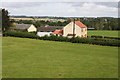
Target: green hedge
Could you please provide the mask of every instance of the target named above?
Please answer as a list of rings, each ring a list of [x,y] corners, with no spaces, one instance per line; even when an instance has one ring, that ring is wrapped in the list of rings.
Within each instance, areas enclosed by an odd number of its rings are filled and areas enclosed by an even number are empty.
[[[75,38],[70,42],[75,43],[80,43],[93,44],[98,45],[111,46],[116,46],[120,47],[120,41],[118,40],[105,39],[97,38]]]
[[[96,38],[100,38],[111,39],[116,39],[120,40],[120,38],[118,37],[112,37],[100,36],[96,36],[92,35],[94,36],[89,36],[87,37]]]
[[[9,32],[6,32],[2,35],[5,36],[9,36],[16,37],[27,38],[38,39],[40,37],[38,36],[33,33],[24,32],[12,31],[7,31]]]
[[[61,36],[57,36],[53,35],[49,36],[46,35],[42,37],[40,37],[36,35],[35,34],[35,33],[21,32],[17,32],[9,31],[7,32],[6,32],[2,35],[5,36],[19,37],[26,38],[38,39],[42,40],[57,41],[65,42],[78,43],[93,44],[97,45],[110,46],[116,46],[120,47],[120,40],[112,39],[98,38],[90,38],[92,37],[84,38],[77,37],[73,38],[70,38]]]

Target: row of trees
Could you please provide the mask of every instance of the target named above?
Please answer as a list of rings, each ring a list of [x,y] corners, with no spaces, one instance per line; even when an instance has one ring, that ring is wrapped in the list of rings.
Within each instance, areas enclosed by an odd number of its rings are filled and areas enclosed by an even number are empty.
[[[97,30],[120,30],[120,27],[118,25],[118,18],[80,18],[80,21],[84,23],[86,25],[87,25],[88,28],[95,28]],[[37,27],[48,25],[51,26],[63,26],[67,25],[70,21],[70,19],[69,18],[65,19],[68,21],[62,22],[58,21],[58,22],[42,21],[36,21],[28,20],[24,20],[14,21],[17,23],[22,24],[20,23],[29,24],[33,24]]]
[[[11,20],[9,18],[9,14],[7,10],[3,9],[1,9],[2,15],[2,21],[0,23],[2,22],[2,31],[4,32],[10,29],[11,26],[14,26],[13,22],[21,24],[21,23],[28,24],[33,24],[37,27],[46,26],[44,25],[55,26],[63,26],[67,25],[70,21],[69,17],[68,19],[67,17],[65,22],[59,22],[61,21],[56,22],[44,21],[39,21],[25,20],[21,20],[17,21]],[[80,18],[80,21],[84,23],[86,26],[87,24],[88,29],[90,27],[91,28],[95,28],[97,30],[120,30],[120,27],[118,25],[120,24],[118,24],[120,21],[120,19],[118,18],[117,18],[105,17],[107,18],[103,17],[104,18],[101,17],[99,18]]]
[[[82,22],[88,26],[89,27],[95,28],[97,30],[120,30],[120,26],[119,28],[118,24],[119,26],[118,22],[119,24],[118,18],[113,18],[110,17],[106,18],[91,18],[85,19],[81,19],[81,23]]]
[[[26,20],[21,20],[17,21],[14,21],[19,24],[25,23],[23,24],[33,24],[37,27],[48,25],[53,26],[64,26],[70,22],[69,20],[62,22],[60,21],[56,22],[44,21],[38,21]]]

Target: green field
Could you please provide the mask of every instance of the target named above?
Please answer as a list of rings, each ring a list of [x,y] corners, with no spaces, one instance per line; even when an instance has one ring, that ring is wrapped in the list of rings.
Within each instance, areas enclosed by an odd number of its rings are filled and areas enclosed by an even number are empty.
[[[120,31],[113,31],[101,30],[92,30],[90,31],[89,29],[88,34],[88,36],[93,36],[91,35],[100,36],[112,37],[120,37],[120,36],[118,36],[118,33],[120,33]]]
[[[117,78],[118,76],[118,49],[117,47],[103,46],[93,45],[85,44],[81,44],[65,42],[45,41],[41,40],[29,39],[23,38],[3,37],[3,74],[2,72],[3,78]]]

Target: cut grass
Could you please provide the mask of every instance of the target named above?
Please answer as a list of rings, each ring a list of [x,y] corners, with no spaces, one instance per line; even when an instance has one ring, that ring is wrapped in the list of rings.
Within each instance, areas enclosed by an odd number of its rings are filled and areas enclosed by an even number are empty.
[[[3,78],[117,78],[118,76],[118,48],[116,47],[103,46],[93,45],[83,44],[79,44],[64,42],[47,41],[22,38],[4,37],[3,38]]]
[[[89,30],[88,32],[88,36],[100,36],[113,37],[120,37],[118,34],[120,31],[113,31],[101,30],[92,30],[94,31],[90,30],[92,31]]]

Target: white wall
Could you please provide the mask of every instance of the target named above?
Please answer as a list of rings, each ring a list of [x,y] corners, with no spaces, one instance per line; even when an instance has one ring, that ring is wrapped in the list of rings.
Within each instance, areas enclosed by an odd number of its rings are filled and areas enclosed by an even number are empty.
[[[87,27],[85,28],[82,28],[75,24],[75,35],[76,33],[75,37],[78,37],[76,36],[81,37],[82,37],[82,34],[84,37],[85,33],[87,36]],[[73,34],[73,22],[71,22],[63,28],[63,36],[67,36],[69,34]],[[83,33],[81,30],[83,29]],[[85,30],[86,29],[86,32]]]
[[[46,35],[51,36],[49,35],[53,32],[37,32],[37,35],[41,37],[41,36],[45,36]]]
[[[32,25],[26,30],[29,32],[34,32],[35,31],[36,33],[37,29],[34,25]]]

